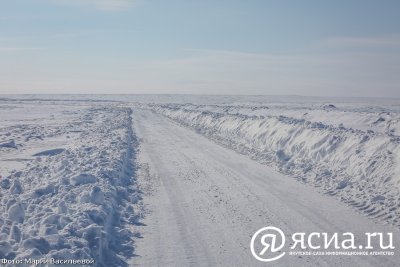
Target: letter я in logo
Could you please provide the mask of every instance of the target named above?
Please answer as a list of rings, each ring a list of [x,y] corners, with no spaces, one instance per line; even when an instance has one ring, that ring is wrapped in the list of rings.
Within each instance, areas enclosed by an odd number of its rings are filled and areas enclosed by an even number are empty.
[[[278,228],[271,226],[268,227],[265,227],[258,230],[253,236],[251,240],[250,246],[252,254],[258,261],[268,262],[276,260],[284,256],[286,252],[283,252],[275,257],[271,255],[275,254],[283,248],[285,244],[285,236],[283,232]],[[257,244],[261,244],[262,248],[259,252],[256,252],[255,245]],[[275,244],[280,241],[281,241],[280,245],[278,246]],[[270,253],[266,252],[270,251]]]

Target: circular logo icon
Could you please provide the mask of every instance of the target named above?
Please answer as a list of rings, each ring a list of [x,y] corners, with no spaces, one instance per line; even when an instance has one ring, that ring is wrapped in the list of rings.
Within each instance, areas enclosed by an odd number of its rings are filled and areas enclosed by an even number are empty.
[[[250,245],[251,252],[254,257],[259,261],[268,262],[277,260],[285,255],[285,252],[278,253],[284,247],[285,243],[285,236],[282,230],[278,228],[271,226],[267,226],[269,227],[264,227],[258,230],[252,237]]]

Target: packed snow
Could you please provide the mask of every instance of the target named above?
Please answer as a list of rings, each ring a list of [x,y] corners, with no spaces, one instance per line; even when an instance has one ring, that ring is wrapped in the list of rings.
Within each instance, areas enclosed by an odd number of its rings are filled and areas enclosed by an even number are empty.
[[[338,201],[334,197],[316,192],[315,188],[282,174],[265,164],[261,164],[226,147],[221,146],[192,130],[149,110],[136,110],[134,121],[141,147],[138,158],[143,166],[143,172],[138,177],[139,186],[144,189],[143,201],[150,212],[145,217],[143,222],[146,226],[141,229],[143,238],[137,240],[135,247],[136,257],[129,263],[134,266],[264,266],[268,265],[280,267],[293,266],[381,266],[389,267],[398,265],[399,257],[396,250],[394,256],[322,256],[304,255],[300,257],[288,255],[272,263],[259,262],[250,253],[250,239],[256,231],[265,226],[277,226],[287,235],[289,245],[289,233],[304,232],[355,233],[357,241],[367,232],[392,232],[394,236],[394,247],[400,247],[397,227],[378,223],[354,211],[354,209]],[[281,249],[289,253],[288,246]]]

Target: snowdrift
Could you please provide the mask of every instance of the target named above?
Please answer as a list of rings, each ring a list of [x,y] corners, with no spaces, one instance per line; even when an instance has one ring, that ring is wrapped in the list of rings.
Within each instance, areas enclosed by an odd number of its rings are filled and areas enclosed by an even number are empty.
[[[351,205],[371,217],[380,219],[400,226],[399,199],[399,148],[400,138],[398,134],[400,116],[379,110],[368,111],[339,108],[332,104],[322,105],[318,107],[248,106],[204,105],[184,104],[149,104],[151,109],[214,140],[219,143],[251,157],[259,162],[273,166],[280,171],[319,188],[323,192],[337,197],[342,201]]]
[[[63,122],[57,125],[57,139],[66,135],[72,139],[66,147],[47,150],[34,154],[34,160],[28,163],[26,168],[20,171],[15,171],[0,180],[0,258],[11,259],[37,259],[50,258],[70,260],[94,259],[97,266],[127,266],[125,259],[133,255],[133,233],[128,228],[137,223],[140,215],[133,207],[141,198],[135,183],[135,168],[134,164],[137,142],[132,128],[131,109],[114,107],[91,107],[79,111],[80,117],[76,120]],[[18,134],[11,128],[7,128],[10,137],[18,138]],[[38,130],[52,127],[49,125],[37,127]],[[75,133],[78,138],[71,138]],[[47,136],[43,135],[46,143]]]

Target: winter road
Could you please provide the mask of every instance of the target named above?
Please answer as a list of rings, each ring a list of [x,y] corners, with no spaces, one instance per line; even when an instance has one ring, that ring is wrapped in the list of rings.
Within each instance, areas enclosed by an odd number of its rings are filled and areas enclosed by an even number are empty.
[[[271,264],[259,262],[251,255],[249,244],[252,236],[259,228],[272,225],[282,229],[286,234],[296,232],[352,232],[356,235],[374,231],[394,231],[395,246],[399,248],[397,240],[398,231],[388,226],[382,226],[365,217],[331,197],[317,192],[316,188],[301,183],[292,178],[280,174],[268,167],[255,162],[245,156],[223,147],[190,130],[180,126],[161,116],[145,110],[136,110],[133,115],[135,128],[141,143],[139,158],[143,168],[148,167],[148,174],[139,176],[139,182],[144,194],[143,200],[148,211],[139,230],[142,236],[135,243],[135,255],[130,264],[136,266],[396,266],[399,261],[398,256],[295,256],[287,255]]]

